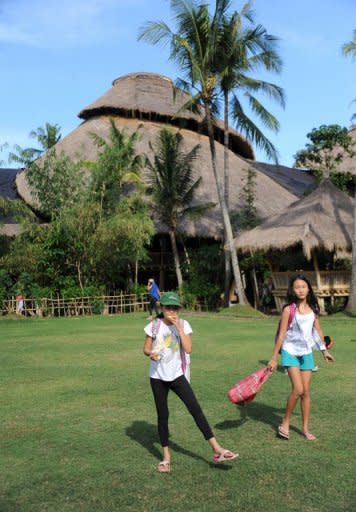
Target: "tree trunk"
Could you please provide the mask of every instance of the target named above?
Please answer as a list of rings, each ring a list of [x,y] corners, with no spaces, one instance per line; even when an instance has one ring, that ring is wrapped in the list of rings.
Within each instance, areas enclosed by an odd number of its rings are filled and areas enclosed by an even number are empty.
[[[224,278],[224,305],[225,307],[229,307],[230,303],[230,299],[231,279],[231,255],[230,251],[225,249],[224,252],[225,265],[224,268],[225,273]],[[225,237],[224,244],[226,244],[227,243],[226,236]]]
[[[229,212],[229,132],[228,109],[228,92],[224,90],[224,194],[226,205]],[[225,266],[224,267],[225,271],[224,288],[224,306],[227,307],[230,305],[230,296],[231,274],[231,254],[230,250],[226,249],[224,251]],[[227,236],[226,235],[226,230],[224,230],[224,247],[228,244]]]
[[[134,281],[135,285],[138,285],[138,260],[135,260],[135,270]]]
[[[213,171],[216,184],[219,201],[221,209],[226,236],[229,248],[230,247],[233,274],[238,294],[239,302],[242,305],[247,305],[248,303],[243,286],[240,272],[236,249],[234,245],[232,229],[228,211],[223,192],[219,179],[217,171],[216,153],[215,149],[214,132],[212,118],[209,106],[205,103],[205,109],[208,132],[212,163]]]
[[[176,241],[176,237],[175,232],[173,229],[169,229],[169,234],[171,242],[175,268],[177,279],[178,286],[179,290],[181,289],[183,284],[183,280],[180,266],[180,262],[179,257]]]
[[[260,304],[259,295],[259,291],[257,277],[255,264],[253,262],[251,273],[253,285],[254,302],[254,306],[257,310],[259,308]],[[253,258],[253,254],[251,250],[250,252],[251,258]]]
[[[353,180],[354,188],[354,209],[353,222],[352,255],[351,282],[350,293],[346,309],[349,312],[356,313],[356,176]]]
[[[83,287],[81,275],[81,270],[80,261],[77,261],[76,263],[77,271],[78,281],[80,288],[83,294]]]

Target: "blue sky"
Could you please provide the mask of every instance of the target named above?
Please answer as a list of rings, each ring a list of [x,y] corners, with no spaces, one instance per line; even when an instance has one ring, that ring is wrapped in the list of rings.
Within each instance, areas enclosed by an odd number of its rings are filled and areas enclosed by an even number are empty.
[[[148,20],[163,20],[172,25],[168,0],[17,0],[0,0],[0,144],[6,141],[11,146],[16,143],[23,147],[33,146],[34,141],[28,138],[29,132],[47,122],[60,124],[63,137],[81,123],[76,113],[110,88],[113,79],[131,72],[142,71],[158,72],[174,79],[180,75],[174,65],[168,61],[168,50],[137,41],[138,29]],[[292,165],[294,153],[307,143],[306,135],[313,127],[334,123],[349,127],[351,115],[356,111],[356,104],[350,104],[356,96],[356,62],[342,56],[341,45],[352,39],[352,33],[356,26],[356,0],[301,0],[291,2],[284,0],[255,0],[253,4],[256,14],[256,20],[264,25],[270,33],[280,38],[279,46],[284,68],[281,75],[258,76],[284,87],[287,101],[285,110],[264,100],[280,121],[281,127],[278,135],[266,132],[278,150],[281,164]],[[239,9],[243,2],[233,0],[233,9]],[[266,161],[264,154],[256,151],[257,160]],[[6,161],[7,151],[2,151],[0,158]]]

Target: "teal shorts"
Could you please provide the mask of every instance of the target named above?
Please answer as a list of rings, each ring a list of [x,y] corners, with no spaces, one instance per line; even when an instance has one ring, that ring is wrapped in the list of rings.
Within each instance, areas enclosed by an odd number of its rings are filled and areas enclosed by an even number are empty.
[[[312,352],[302,356],[293,356],[288,352],[282,349],[281,352],[281,362],[282,366],[287,367],[297,367],[302,371],[306,371],[311,370],[315,367],[313,354]]]

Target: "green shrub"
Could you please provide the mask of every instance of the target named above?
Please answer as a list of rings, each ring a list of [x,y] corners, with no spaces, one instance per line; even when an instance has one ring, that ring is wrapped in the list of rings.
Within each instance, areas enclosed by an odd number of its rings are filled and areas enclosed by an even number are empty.
[[[102,313],[104,309],[104,301],[96,298],[91,303],[91,307],[93,314],[102,314]]]

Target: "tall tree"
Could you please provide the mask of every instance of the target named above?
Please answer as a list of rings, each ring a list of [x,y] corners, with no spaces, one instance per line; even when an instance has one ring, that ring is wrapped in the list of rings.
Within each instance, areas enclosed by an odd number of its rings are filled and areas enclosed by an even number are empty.
[[[203,205],[192,205],[196,192],[202,181],[202,176],[195,180],[193,169],[193,165],[198,155],[199,145],[197,145],[189,152],[183,151],[183,136],[178,132],[174,133],[166,129],[161,129],[156,144],[150,146],[154,154],[153,161],[147,160],[147,166],[149,170],[150,184],[154,207],[162,223],[167,226],[171,242],[178,285],[181,290],[183,281],[177,244],[177,228],[180,221],[186,216],[193,216],[202,215],[206,210],[214,206],[211,202]]]
[[[294,156],[295,166],[300,167],[307,167],[314,171],[317,177],[331,177],[339,172],[340,165],[346,157],[354,155],[353,147],[354,143],[346,127],[342,127],[336,124],[330,125],[322,125],[318,128],[313,128],[307,135],[309,141],[304,149],[298,151]]]
[[[251,7],[251,2],[246,2],[239,11],[229,15],[228,11],[231,2],[227,0],[217,0],[216,14],[213,22],[222,33],[219,39],[220,47],[217,51],[216,65],[220,76],[220,85],[224,102],[224,175],[225,201],[229,207],[229,115],[231,114],[237,129],[264,151],[268,157],[277,161],[277,153],[275,148],[261,130],[246,113],[243,107],[243,99],[247,100],[253,113],[262,123],[265,127],[277,132],[279,128],[278,120],[261,104],[255,93],[264,93],[284,106],[284,94],[282,89],[276,85],[259,79],[250,75],[262,69],[275,72],[281,72],[281,60],[276,50],[277,39],[268,33],[262,25],[256,25]],[[226,250],[225,257],[225,265],[227,277],[229,273],[230,254]],[[225,302],[228,301],[228,278],[225,284]]]
[[[321,176],[330,177],[337,176],[340,165],[346,156],[354,156],[355,153],[353,149],[354,143],[346,127],[342,127],[338,125],[323,125],[318,128],[314,128],[307,136],[311,142],[307,144],[305,149],[298,151],[295,156],[295,165],[300,166],[306,166],[315,171]],[[350,294],[347,306],[348,311],[356,312],[356,188],[355,177],[353,177],[354,195],[354,209],[353,224],[352,247],[352,269]]]
[[[221,31],[215,29],[207,5],[199,4],[193,0],[171,0],[170,4],[178,30],[174,31],[164,22],[148,22],[141,30],[139,38],[153,44],[170,43],[170,58],[176,62],[183,74],[181,82],[189,84],[194,92],[186,107],[198,104],[202,104],[209,140],[212,165],[226,236],[231,253],[233,274],[239,293],[239,302],[244,305],[248,303],[244,292],[236,249],[234,245],[233,236],[229,214],[224,195],[224,191],[218,175],[214,129],[213,107],[218,94],[219,76],[216,66],[216,53],[221,35]]]

